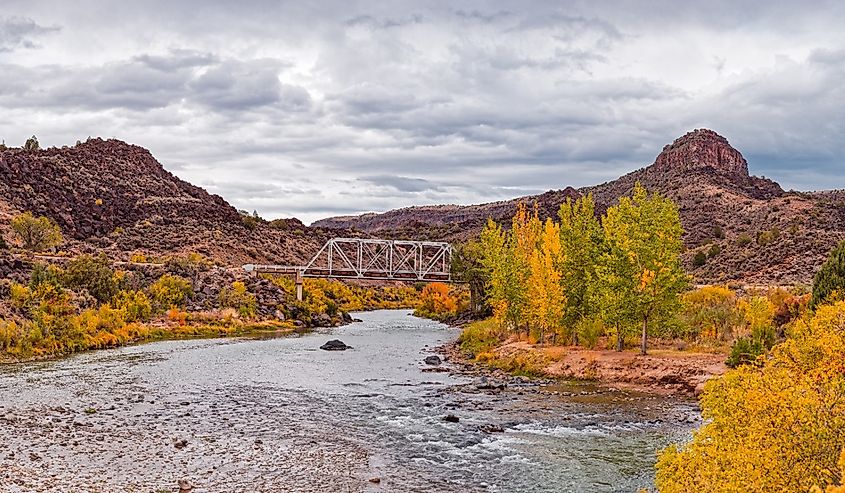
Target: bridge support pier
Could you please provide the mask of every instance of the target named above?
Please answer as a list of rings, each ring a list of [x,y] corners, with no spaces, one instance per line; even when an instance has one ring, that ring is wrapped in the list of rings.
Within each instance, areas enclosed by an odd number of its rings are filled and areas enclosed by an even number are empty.
[[[295,277],[295,283],[296,297],[297,301],[303,301],[303,272],[300,270],[296,270]]]

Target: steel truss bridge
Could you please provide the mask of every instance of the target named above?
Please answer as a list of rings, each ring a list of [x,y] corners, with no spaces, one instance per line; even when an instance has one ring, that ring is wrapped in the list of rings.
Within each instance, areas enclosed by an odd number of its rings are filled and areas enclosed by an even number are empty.
[[[294,275],[296,280],[297,298],[302,299],[302,278],[307,277],[372,280],[431,281],[451,281],[451,262],[452,248],[449,243],[437,242],[349,238],[334,238],[329,240],[305,266],[268,265],[259,265],[249,264],[242,266],[247,272]]]

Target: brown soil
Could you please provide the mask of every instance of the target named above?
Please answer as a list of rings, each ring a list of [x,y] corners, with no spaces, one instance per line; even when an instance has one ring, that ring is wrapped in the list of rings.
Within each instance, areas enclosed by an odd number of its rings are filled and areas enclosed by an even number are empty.
[[[727,372],[724,354],[720,354],[664,349],[654,349],[644,356],[637,351],[592,350],[579,347],[549,346],[539,346],[520,341],[504,344],[495,350],[496,357],[506,357],[521,353],[533,353],[553,361],[541,370],[549,377],[557,379],[584,380],[596,381],[604,385],[630,390],[661,394],[676,394],[699,395],[706,381]],[[468,360],[455,344],[446,350],[450,359],[475,370],[486,365]]]

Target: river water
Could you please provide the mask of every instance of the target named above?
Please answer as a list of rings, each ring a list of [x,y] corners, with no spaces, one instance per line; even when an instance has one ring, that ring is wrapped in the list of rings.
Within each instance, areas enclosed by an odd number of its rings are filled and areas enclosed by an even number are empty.
[[[189,481],[195,492],[276,491],[495,492],[628,492],[652,485],[655,453],[671,441],[684,439],[698,419],[694,402],[578,385],[541,386],[513,381],[504,391],[481,389],[474,377],[427,371],[422,361],[437,346],[456,338],[458,331],[399,310],[358,313],[363,321],[327,332],[266,340],[227,339],[160,342],[83,354],[59,361],[0,366],[0,492],[151,492],[178,491],[177,480]],[[344,352],[324,352],[317,348],[331,338],[338,338],[355,348]],[[503,427],[503,433],[485,433],[490,424]],[[449,413],[459,418],[459,423],[442,420]]]

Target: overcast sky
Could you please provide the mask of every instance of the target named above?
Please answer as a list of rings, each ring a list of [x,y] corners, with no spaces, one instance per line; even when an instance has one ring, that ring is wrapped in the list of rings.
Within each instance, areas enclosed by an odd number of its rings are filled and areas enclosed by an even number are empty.
[[[89,136],[113,137],[149,148],[163,165],[180,177],[220,195],[239,208],[257,211],[266,218],[296,216],[307,222],[323,217],[422,204],[486,202],[559,188],[597,184],[651,163],[663,146],[689,130],[706,126],[722,134],[747,157],[752,173],[773,178],[788,189],[845,188],[845,2],[559,2],[247,1],[231,2],[160,0],[124,2],[0,0],[0,138],[16,147],[34,133],[44,146],[70,145]]]

